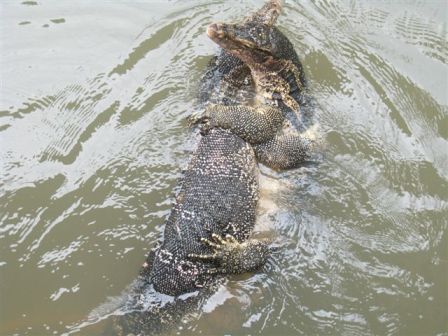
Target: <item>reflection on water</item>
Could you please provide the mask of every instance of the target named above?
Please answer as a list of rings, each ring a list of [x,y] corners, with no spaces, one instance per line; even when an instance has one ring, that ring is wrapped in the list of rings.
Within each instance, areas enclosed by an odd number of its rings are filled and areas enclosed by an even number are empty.
[[[67,331],[104,303],[114,299],[134,280],[146,253],[159,237],[171,205],[173,188],[198,139],[186,126],[184,118],[196,111],[195,90],[210,56],[217,50],[204,34],[207,24],[213,21],[237,19],[244,13],[261,6],[262,1],[219,1],[211,3],[199,0],[186,2],[114,3],[109,2],[78,4],[43,1],[6,2],[1,4],[0,179],[0,259],[1,297],[0,334],[41,335]],[[278,174],[262,168],[265,199],[261,202],[258,231],[276,232],[281,247],[263,271],[253,276],[232,277],[206,304],[199,319],[191,319],[182,325],[184,334],[357,334],[435,334],[447,331],[448,239],[447,235],[448,167],[448,68],[447,5],[442,1],[379,2],[287,1],[279,25],[301,55],[318,107],[315,112],[326,146],[325,159],[320,164]],[[79,334],[96,334],[100,324],[81,328]]]

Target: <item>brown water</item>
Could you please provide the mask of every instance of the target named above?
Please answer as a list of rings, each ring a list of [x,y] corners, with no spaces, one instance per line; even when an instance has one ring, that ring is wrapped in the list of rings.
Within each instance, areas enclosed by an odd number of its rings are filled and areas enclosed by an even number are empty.
[[[195,91],[208,60],[217,50],[205,34],[206,25],[215,20],[235,20],[261,5],[262,1],[156,1],[130,3],[103,1],[6,1],[0,4],[1,57],[0,122],[0,335],[96,334],[102,323],[85,324],[86,318],[114,301],[136,276],[148,249],[159,239],[172,202],[172,190],[198,139],[186,126],[185,118],[197,110]],[[291,40],[302,59],[317,105],[315,117],[327,149],[322,163],[279,174],[263,169],[264,200],[260,212],[259,231],[267,230],[277,235],[281,248],[262,271],[253,276],[232,277],[204,307],[201,315],[182,324],[183,334],[252,335],[448,335],[448,63],[447,5],[445,1],[287,1],[278,26]]]

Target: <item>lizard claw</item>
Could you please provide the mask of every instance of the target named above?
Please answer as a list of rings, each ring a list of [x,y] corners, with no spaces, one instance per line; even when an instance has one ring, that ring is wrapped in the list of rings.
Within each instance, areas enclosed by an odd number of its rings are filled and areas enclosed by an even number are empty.
[[[188,257],[206,262],[215,264],[216,268],[207,268],[207,274],[228,273],[241,273],[254,270],[260,267],[265,263],[269,253],[268,243],[253,239],[241,243],[233,236],[229,234],[223,236],[213,233],[210,238],[210,239],[202,237],[201,242],[212,250],[212,253],[206,254],[189,254]]]
[[[208,123],[210,119],[209,116],[206,115],[202,113],[194,113],[187,117],[187,119],[189,127],[195,126],[199,124],[204,124]]]

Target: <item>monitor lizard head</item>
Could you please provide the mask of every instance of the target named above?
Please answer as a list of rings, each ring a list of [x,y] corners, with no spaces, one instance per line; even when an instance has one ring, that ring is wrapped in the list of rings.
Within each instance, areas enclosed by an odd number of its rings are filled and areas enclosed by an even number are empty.
[[[285,74],[289,73],[293,75],[298,87],[302,84],[300,70],[296,68],[291,60],[286,59],[283,55],[286,42],[284,36],[274,25],[280,12],[280,5],[279,1],[268,1],[265,6],[254,14],[248,17],[241,23],[214,23],[210,25],[207,30],[207,34],[210,38],[227,52],[240,59],[243,63],[249,67],[259,96],[265,103],[277,105],[281,101],[294,111],[298,111],[299,107],[297,103],[290,95],[291,89]]]
[[[272,55],[275,50],[275,39],[271,39],[272,27],[264,25],[250,23],[248,24],[239,24],[216,23],[209,25],[207,31],[207,35],[216,43],[226,51],[242,60],[242,61],[248,65],[258,63],[263,63],[268,57]]]
[[[281,11],[281,0],[269,0],[261,9],[244,19],[242,23],[229,24],[227,23],[215,23],[210,25],[207,30],[207,35],[216,43],[233,55],[239,58],[245,62],[257,63],[262,62],[264,58],[277,53],[279,47],[277,42],[282,40],[279,32],[274,25]]]

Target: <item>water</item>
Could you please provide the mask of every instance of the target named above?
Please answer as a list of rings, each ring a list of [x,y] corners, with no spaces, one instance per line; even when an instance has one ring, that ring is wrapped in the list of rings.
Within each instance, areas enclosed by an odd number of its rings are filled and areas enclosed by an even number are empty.
[[[204,33],[209,22],[234,20],[262,5],[262,1],[232,1],[83,2],[5,1],[0,6],[1,55],[0,126],[0,283],[1,289],[0,334],[37,335],[71,332],[81,335],[97,334],[104,323],[83,324],[88,315],[115,301],[136,276],[146,254],[160,236],[173,198],[173,189],[198,139],[186,125],[185,118],[197,110],[195,91],[210,56],[217,50]],[[326,149],[322,163],[279,174],[262,168],[263,195],[257,229],[275,235],[281,247],[262,271],[253,276],[232,277],[208,302],[199,317],[183,323],[183,335],[212,334],[244,335],[249,334],[439,335],[448,333],[448,169],[448,62],[447,5],[444,1],[287,1],[278,26],[290,38],[302,60],[317,104],[316,117]]]

